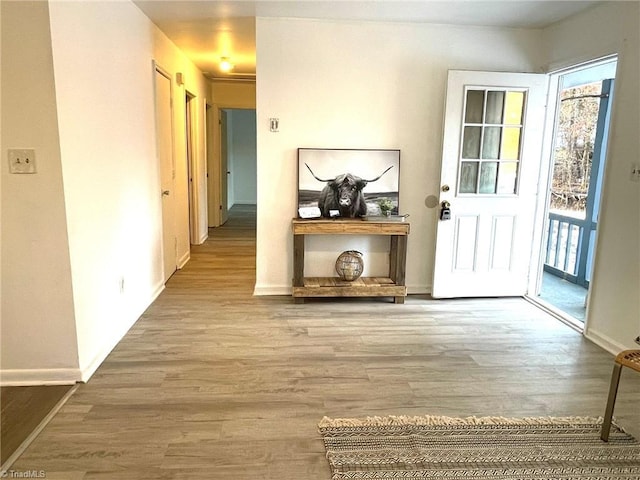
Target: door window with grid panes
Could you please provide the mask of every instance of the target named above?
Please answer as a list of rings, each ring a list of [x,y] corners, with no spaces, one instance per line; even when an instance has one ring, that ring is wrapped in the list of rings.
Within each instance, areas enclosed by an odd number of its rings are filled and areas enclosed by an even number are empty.
[[[467,87],[465,94],[463,133],[460,151],[458,194],[507,195],[517,194],[518,177],[522,139],[524,113],[526,102],[526,92],[521,90],[505,90],[485,88]]]

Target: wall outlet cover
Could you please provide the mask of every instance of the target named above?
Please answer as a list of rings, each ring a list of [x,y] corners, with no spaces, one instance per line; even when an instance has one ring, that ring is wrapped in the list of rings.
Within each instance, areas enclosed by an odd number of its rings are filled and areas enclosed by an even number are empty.
[[[35,149],[8,149],[9,165],[9,171],[13,174],[32,174],[36,173],[36,166]]]

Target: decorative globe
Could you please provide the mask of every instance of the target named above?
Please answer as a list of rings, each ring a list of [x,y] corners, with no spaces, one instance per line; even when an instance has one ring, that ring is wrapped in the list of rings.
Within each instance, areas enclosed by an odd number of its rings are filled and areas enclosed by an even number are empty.
[[[335,269],[341,279],[345,281],[353,281],[360,277],[363,271],[364,265],[362,253],[354,250],[349,250],[341,253],[336,260]]]

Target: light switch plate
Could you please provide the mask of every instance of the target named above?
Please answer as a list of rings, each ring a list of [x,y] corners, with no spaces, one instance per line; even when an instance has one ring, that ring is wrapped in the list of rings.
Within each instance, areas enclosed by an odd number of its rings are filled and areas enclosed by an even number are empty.
[[[9,165],[9,171],[13,174],[32,174],[36,173],[36,166],[35,149],[8,149]]]

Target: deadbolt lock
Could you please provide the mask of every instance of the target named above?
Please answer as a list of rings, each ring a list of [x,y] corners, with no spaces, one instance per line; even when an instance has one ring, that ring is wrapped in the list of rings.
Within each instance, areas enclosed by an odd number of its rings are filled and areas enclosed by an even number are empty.
[[[446,200],[441,202],[440,220],[450,220],[451,218],[451,214],[450,203]]]

